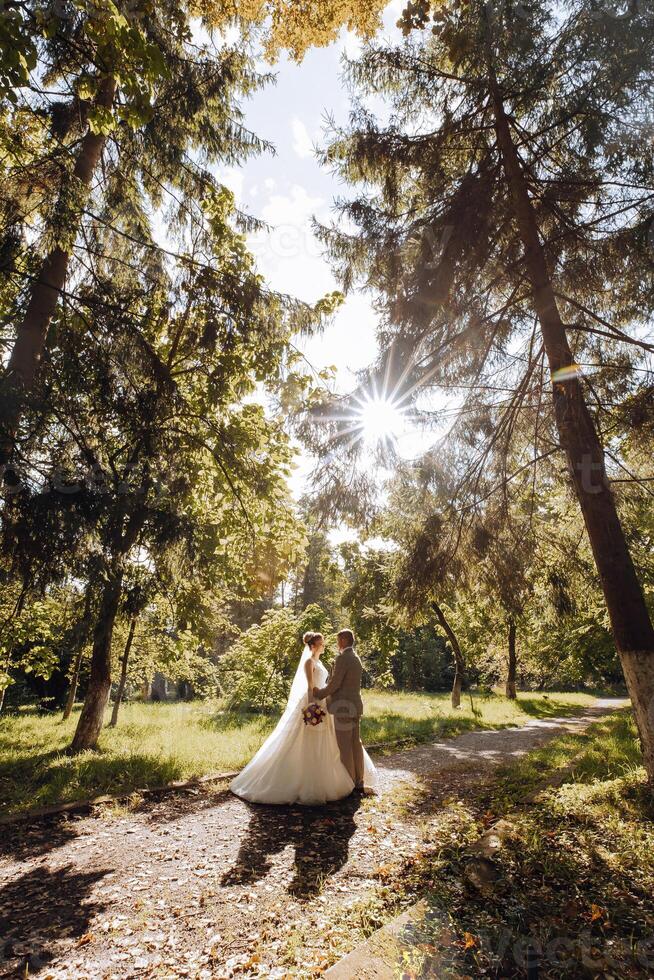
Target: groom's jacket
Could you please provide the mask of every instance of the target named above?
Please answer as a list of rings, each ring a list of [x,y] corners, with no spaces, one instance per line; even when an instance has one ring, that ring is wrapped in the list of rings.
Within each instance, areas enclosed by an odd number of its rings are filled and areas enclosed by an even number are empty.
[[[348,647],[341,652],[335,661],[327,685],[323,688],[318,690],[318,698],[327,698],[327,709],[331,714],[358,717],[363,714],[363,705],[360,692],[363,669],[362,664],[352,647]]]

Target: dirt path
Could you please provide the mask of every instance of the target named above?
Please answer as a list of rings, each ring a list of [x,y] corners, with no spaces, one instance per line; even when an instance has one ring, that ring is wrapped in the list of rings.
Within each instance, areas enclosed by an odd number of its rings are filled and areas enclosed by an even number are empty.
[[[135,809],[104,809],[94,816],[56,819],[4,828],[0,848],[0,977],[39,975],[43,980],[150,977],[226,978],[233,976],[314,976],[331,963],[334,945],[347,952],[348,937],[343,938],[343,924],[353,907],[365,900],[378,881],[379,868],[411,855],[419,848],[422,835],[419,818],[396,804],[404,785],[419,786],[434,805],[453,792],[470,795],[495,766],[527,752],[563,731],[578,731],[624,702],[604,699],[578,717],[535,720],[518,729],[480,731],[375,758],[381,775],[381,798],[347,800],[321,808],[251,806],[235,798],[222,786],[136,804]]]

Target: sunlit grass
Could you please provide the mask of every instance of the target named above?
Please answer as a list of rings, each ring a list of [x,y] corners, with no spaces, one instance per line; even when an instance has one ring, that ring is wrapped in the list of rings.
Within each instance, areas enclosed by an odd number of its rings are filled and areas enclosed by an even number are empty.
[[[572,715],[593,702],[594,696],[584,693],[571,693],[551,692],[543,694],[520,693],[516,702],[497,694],[463,696],[460,709],[452,709],[449,694],[393,693],[376,691],[365,693],[365,711],[362,727],[364,741],[371,743],[384,742],[405,737],[417,740],[446,735],[452,736],[469,730],[483,728],[494,729],[523,724],[533,717],[539,718]]]
[[[569,769],[560,792],[567,793],[570,800],[575,793],[582,799],[591,794],[581,787],[602,787],[603,793],[614,780],[626,777],[643,778],[642,756],[631,709],[627,708],[593,724],[589,733],[580,734],[570,733],[562,735],[509,766],[499,769],[494,792],[496,808],[503,809],[520,801],[529,792],[539,786],[546,775],[555,773],[559,770]]]
[[[276,717],[225,712],[220,702],[167,703],[135,703],[123,705],[117,729],[104,729],[97,752],[88,752],[72,757],[65,754],[77,721],[76,713],[65,723],[58,714],[39,714],[29,709],[0,717],[0,812],[161,785],[171,781],[238,769],[250,758],[276,723]],[[362,731],[365,743],[384,743],[406,738],[418,741],[479,728],[496,728],[523,724],[531,718],[574,713],[593,701],[592,695],[575,693],[524,694],[515,703],[497,695],[466,697],[458,711],[451,708],[448,694],[419,694],[366,691]]]

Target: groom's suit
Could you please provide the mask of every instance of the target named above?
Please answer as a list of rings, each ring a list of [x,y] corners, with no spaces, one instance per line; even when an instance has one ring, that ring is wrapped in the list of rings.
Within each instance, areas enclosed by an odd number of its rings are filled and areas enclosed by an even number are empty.
[[[360,718],[363,713],[363,705],[360,692],[363,668],[360,660],[351,646],[341,651],[334,663],[327,685],[316,692],[318,699],[327,698],[327,711],[333,715],[337,740],[342,761],[357,787],[363,787],[363,749],[360,737]]]

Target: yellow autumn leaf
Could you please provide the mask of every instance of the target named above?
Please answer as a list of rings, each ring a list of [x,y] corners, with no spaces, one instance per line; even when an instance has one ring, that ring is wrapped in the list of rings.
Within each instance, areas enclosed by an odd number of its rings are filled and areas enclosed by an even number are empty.
[[[591,922],[597,921],[606,917],[607,913],[605,909],[593,903],[591,906]]]

